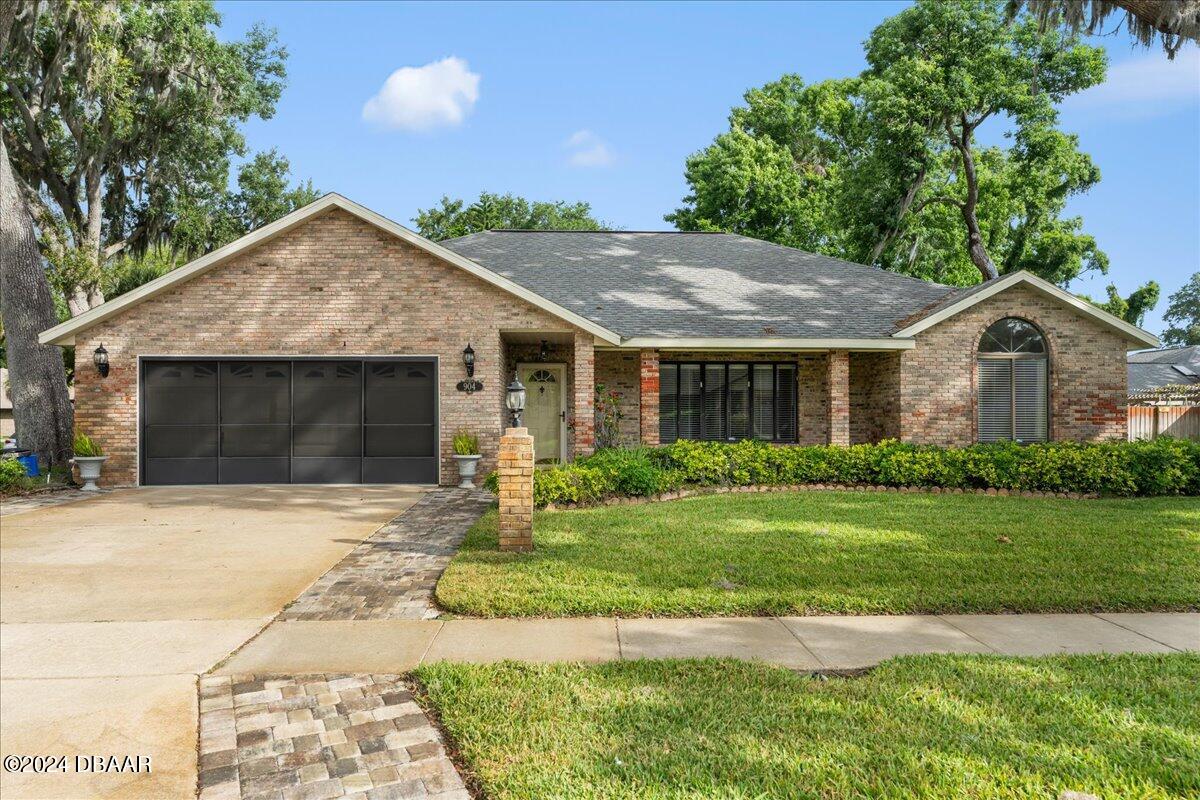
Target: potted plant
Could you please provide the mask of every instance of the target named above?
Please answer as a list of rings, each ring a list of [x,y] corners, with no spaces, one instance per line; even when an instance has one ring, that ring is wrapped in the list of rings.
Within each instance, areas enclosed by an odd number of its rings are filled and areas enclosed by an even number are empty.
[[[475,488],[474,481],[478,463],[481,457],[477,436],[460,430],[453,439],[454,457],[458,464],[460,479],[459,488]]]
[[[76,434],[74,441],[74,462],[79,468],[80,479],[84,482],[82,491],[98,491],[96,480],[100,477],[102,464],[107,458],[98,444],[85,434]]]

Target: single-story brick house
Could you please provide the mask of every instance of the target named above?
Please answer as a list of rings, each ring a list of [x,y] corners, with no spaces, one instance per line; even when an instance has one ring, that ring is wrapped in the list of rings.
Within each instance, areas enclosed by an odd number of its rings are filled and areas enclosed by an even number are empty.
[[[595,448],[595,389],[600,384],[620,394],[620,440],[652,444],[679,438],[762,439],[783,443],[855,443],[891,439],[962,446],[980,440],[1100,440],[1126,437],[1126,351],[1156,345],[1156,338],[1027,273],[1014,273],[968,289],[949,287],[731,234],[494,231],[436,243],[333,193],[189,264],[41,334],[42,342],[76,346],[76,425],[106,448],[109,485],[240,482],[454,482],[451,440],[459,429],[478,434],[489,470],[505,423],[504,388],[516,371],[529,390],[526,422],[536,436],[539,461],[567,459]],[[469,391],[463,350],[473,349],[476,390]],[[103,378],[93,363],[93,352],[103,345],[111,368]]]

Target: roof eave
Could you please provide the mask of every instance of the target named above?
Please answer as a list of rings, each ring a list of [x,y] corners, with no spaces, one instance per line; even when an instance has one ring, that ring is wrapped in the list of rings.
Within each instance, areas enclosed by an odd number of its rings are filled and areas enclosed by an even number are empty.
[[[674,337],[642,336],[625,338],[619,345],[619,349],[668,349],[691,350],[754,351],[823,351],[839,349],[861,351],[892,351],[912,349],[915,345],[915,340],[892,337],[861,338],[766,337],[762,338],[738,337],[709,338],[703,337]]]
[[[1144,347],[1157,347],[1159,343],[1158,337],[1130,324],[1059,287],[1025,271],[1020,271],[1005,276],[997,280],[990,286],[919,320],[891,335],[896,338],[910,338],[1000,292],[1019,284],[1023,284],[1040,293],[1069,305],[1079,312],[1112,329]]]

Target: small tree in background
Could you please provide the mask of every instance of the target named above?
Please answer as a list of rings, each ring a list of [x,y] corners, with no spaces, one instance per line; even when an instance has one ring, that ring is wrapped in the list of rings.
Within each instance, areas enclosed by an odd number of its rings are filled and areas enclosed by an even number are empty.
[[[461,199],[453,199],[443,195],[439,206],[427,209],[419,209],[414,221],[420,234],[429,239],[437,241],[489,230],[506,229],[537,230],[610,230],[609,226],[593,216],[590,204],[584,202],[568,203],[561,201],[531,201],[510,193],[502,195],[484,192],[469,206]]]
[[[1164,344],[1176,346],[1200,345],[1200,271],[1193,274],[1187,284],[1169,297],[1168,306],[1163,319],[1169,325],[1160,338]]]

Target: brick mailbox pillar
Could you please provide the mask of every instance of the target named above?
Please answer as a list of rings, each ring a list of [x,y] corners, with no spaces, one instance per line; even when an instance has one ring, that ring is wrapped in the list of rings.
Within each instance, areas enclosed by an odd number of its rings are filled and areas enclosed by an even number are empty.
[[[526,428],[507,428],[500,440],[498,460],[499,492],[499,546],[502,551],[527,552],[533,550],[532,527],[534,455],[534,440]]]

